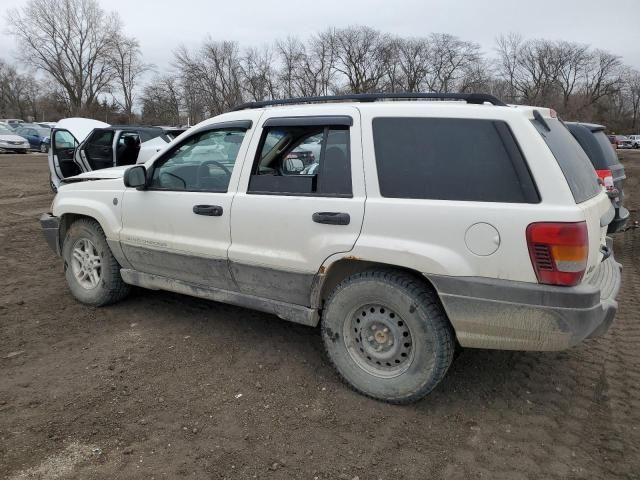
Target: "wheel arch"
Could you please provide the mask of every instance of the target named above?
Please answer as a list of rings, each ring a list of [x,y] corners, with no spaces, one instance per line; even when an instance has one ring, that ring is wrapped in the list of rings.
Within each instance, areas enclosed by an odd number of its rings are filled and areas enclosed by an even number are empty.
[[[407,267],[370,260],[350,257],[344,257],[331,263],[328,267],[324,265],[320,268],[319,274],[315,277],[318,279],[312,293],[312,304],[321,310],[325,301],[337,285],[345,279],[353,275],[367,271],[378,270],[390,270],[402,272],[414,278],[435,294],[438,299],[440,300],[437,290],[433,284],[425,275],[418,271]]]

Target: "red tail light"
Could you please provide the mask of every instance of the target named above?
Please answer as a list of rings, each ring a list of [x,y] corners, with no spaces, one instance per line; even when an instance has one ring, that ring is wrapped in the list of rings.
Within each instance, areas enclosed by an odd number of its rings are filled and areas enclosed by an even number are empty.
[[[526,234],[528,247],[532,264],[539,283],[554,285],[571,286],[579,284],[586,270],[588,255],[588,235],[586,223],[582,222],[570,223],[532,223],[527,227]]]
[[[614,189],[614,184],[613,180],[612,173],[610,170],[606,169],[602,170],[596,170],[598,177],[607,190],[610,191]]]

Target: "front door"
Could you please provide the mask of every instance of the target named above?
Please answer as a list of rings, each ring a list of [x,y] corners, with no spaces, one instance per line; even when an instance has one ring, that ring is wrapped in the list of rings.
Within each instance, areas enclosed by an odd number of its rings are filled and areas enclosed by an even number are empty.
[[[359,111],[353,107],[335,107],[326,109],[327,117],[278,117],[275,113],[265,114],[259,136],[257,131],[250,151],[257,151],[255,159],[246,159],[242,183],[234,200],[231,215],[232,244],[229,250],[230,267],[240,289],[244,293],[300,305],[308,306],[314,277],[325,260],[333,254],[351,251],[357,239],[363,222],[365,200]]]
[[[149,184],[146,190],[126,189],[123,200],[123,228],[119,237],[126,258],[137,271],[184,281],[202,286],[230,290],[236,289],[228,268],[227,252],[230,242],[230,219],[232,198],[236,190],[240,168],[236,168],[236,160],[244,157],[251,130],[249,122],[227,123],[224,128],[211,128],[193,133],[157,159],[148,171]]]
[[[51,138],[51,143],[48,155],[48,161],[50,169],[52,185],[56,188],[59,186],[61,180],[81,173],[80,167],[75,162],[75,153],[78,143],[76,139],[72,133],[65,129],[52,129]]]

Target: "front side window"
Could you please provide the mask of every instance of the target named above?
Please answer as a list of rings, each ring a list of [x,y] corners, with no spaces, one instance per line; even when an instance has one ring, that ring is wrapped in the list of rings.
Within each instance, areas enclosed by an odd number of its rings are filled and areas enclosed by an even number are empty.
[[[345,126],[279,126],[264,128],[257,158],[256,156],[247,193],[266,194],[337,196],[352,197],[349,139],[349,129]]]
[[[231,176],[246,130],[242,129],[223,129],[203,132],[190,137],[154,164],[150,185],[150,189],[216,192],[226,192],[228,187]]]

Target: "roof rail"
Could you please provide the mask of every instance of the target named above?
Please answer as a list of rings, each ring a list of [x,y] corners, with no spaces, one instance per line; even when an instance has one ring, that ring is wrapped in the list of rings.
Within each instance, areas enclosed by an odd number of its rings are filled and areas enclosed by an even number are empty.
[[[229,111],[237,111],[247,109],[251,109],[262,108],[267,106],[290,105],[310,103],[320,103],[346,101],[363,102],[374,102],[378,100],[397,99],[424,99],[447,100],[463,100],[470,104],[482,104],[486,102],[490,103],[496,106],[508,106],[506,104],[494,96],[489,94],[475,93],[363,93],[359,94],[354,94],[327,96],[323,96],[303,97],[243,103],[234,107]]]

